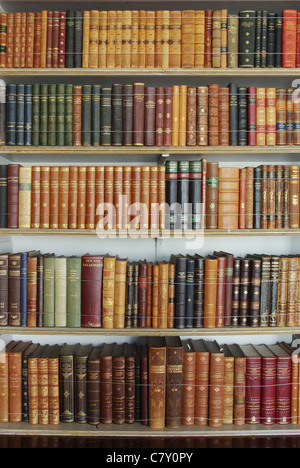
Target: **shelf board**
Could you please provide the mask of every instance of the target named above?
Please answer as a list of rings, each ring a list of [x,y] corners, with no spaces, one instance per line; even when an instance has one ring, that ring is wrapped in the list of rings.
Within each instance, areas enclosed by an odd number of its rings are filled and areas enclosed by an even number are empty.
[[[129,231],[125,230],[115,231],[111,231],[88,229],[4,229],[0,229],[0,236],[68,236],[82,236],[87,237],[96,236],[103,240],[104,238],[111,239],[134,239],[138,238],[151,239],[192,239],[204,237],[283,237],[281,236],[289,237],[300,236],[300,229],[236,229],[232,230],[220,229],[192,230],[188,230],[182,231],[178,230],[170,231],[164,230],[144,231],[146,230],[138,231],[133,230]]]
[[[47,76],[69,76],[73,77],[84,76],[111,77],[121,76],[140,77],[148,78],[150,76],[158,77],[167,76],[176,76],[185,78],[211,76],[222,77],[226,76],[241,77],[251,77],[255,76],[274,77],[289,77],[293,76],[297,77],[299,73],[299,69],[295,68],[217,68],[203,68],[199,69],[195,68],[137,68],[116,68],[112,69],[98,68],[42,68],[38,69],[28,68],[21,68],[17,69],[11,68],[1,68],[0,72],[0,76],[23,77],[29,76],[31,78]]]
[[[141,337],[156,336],[229,336],[274,335],[287,335],[300,334],[300,327],[233,327],[211,328],[193,328],[179,329],[175,328],[163,329],[144,328],[120,329],[88,328],[40,327],[0,327],[0,335],[49,335],[53,336],[60,335],[72,335],[89,336],[93,335],[104,336],[137,336]]]
[[[300,430],[298,425],[276,425],[269,426],[260,424],[256,425],[246,424],[243,426],[225,425],[221,428],[215,428],[196,426],[182,426],[177,429],[171,429],[165,428],[161,430],[155,430],[138,423],[118,425],[112,425],[101,424],[98,426],[94,426],[86,424],[68,423],[61,423],[56,426],[31,425],[23,423],[16,423],[0,424],[0,435],[37,436],[63,436],[86,437],[145,437],[149,438],[162,437],[238,437],[273,436],[299,436]]]

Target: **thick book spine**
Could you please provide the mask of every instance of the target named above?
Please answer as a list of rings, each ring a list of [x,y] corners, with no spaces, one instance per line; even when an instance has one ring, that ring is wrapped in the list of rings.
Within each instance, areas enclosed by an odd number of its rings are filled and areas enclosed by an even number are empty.
[[[281,68],[282,66],[282,33],[283,19],[281,15],[282,14],[276,14],[275,27],[275,67],[277,68]]]
[[[6,165],[1,165],[0,168],[0,227],[2,228],[6,228],[7,226],[8,208],[8,166]]]
[[[144,140],[145,146],[155,146],[155,134],[156,124],[155,126],[156,111],[155,107],[156,103],[156,87],[146,87],[145,90],[145,136]]]
[[[218,201],[219,195],[218,197],[219,185],[219,164],[210,162],[207,165],[206,198],[206,220],[205,225],[207,229],[218,229]]]
[[[222,427],[223,423],[223,413],[224,385],[225,363],[225,358],[224,353],[211,353],[210,358],[210,380],[209,403],[209,427],[213,427],[215,428]]]
[[[122,146],[132,146],[133,138],[133,85],[127,84],[122,86],[122,120],[123,118],[122,127],[123,130],[122,135]]]
[[[176,340],[166,338],[167,349],[166,364],[166,427],[171,428],[180,428],[182,421],[182,404],[183,382],[183,347],[180,339]]]
[[[112,136],[111,132],[112,126],[112,109],[111,105],[112,101],[112,92],[111,88],[102,88],[101,95],[100,117],[101,139],[101,146],[110,146],[111,144]]]
[[[293,10],[285,9],[283,12],[282,38],[282,68],[295,68],[296,64],[296,53],[297,31],[297,10]]]
[[[250,68],[254,67],[255,49],[255,18],[256,12],[252,10],[244,10],[239,13],[239,67],[246,68]]]
[[[66,68],[74,68],[74,50],[75,28],[75,11],[71,10],[67,10],[66,13],[66,55],[65,64]]]
[[[246,357],[246,387],[245,410],[245,422],[248,424],[259,424],[261,420],[261,368],[262,364],[261,362],[262,358],[260,356],[256,357]]]
[[[122,85],[116,84],[112,84],[112,95],[111,99],[112,115],[112,146],[122,146],[122,136],[123,128],[122,124],[123,124],[122,112],[123,108],[122,103],[123,96],[122,95]]]
[[[238,146],[238,139],[239,123],[238,119],[239,101],[238,88],[235,83],[230,83],[229,86],[230,101],[229,104],[229,125],[230,123],[229,132],[229,142],[230,146]]]
[[[166,385],[166,367],[167,351],[166,346],[154,346],[150,344],[149,347],[149,427],[152,429],[163,429],[165,426],[165,407]]]
[[[6,145],[12,146],[16,145],[16,132],[17,110],[17,85],[8,84],[6,88]]]
[[[145,122],[144,123],[145,113],[145,85],[142,83],[135,83],[133,86],[133,146],[144,146],[144,130],[145,130],[144,126]]]
[[[81,278],[81,327],[98,328],[102,326],[102,286],[103,264],[103,257],[95,257],[85,256],[82,257]],[[96,303],[98,307],[94,307]]]
[[[83,13],[80,11],[75,11],[74,14],[74,67],[77,68],[81,68],[82,66],[82,50],[83,28]]]
[[[247,146],[248,140],[248,98],[247,93],[248,95],[248,89],[243,87],[242,89],[241,86],[238,90],[238,104],[239,126],[239,136],[238,140],[239,146]]]
[[[91,132],[92,120],[92,98],[91,94],[92,90],[92,85],[83,85],[82,88],[82,146],[91,146],[92,140]]]

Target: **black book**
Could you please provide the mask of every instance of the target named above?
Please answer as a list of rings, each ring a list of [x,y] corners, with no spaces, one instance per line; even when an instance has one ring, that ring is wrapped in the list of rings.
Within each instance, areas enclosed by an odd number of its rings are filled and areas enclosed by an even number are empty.
[[[92,349],[92,345],[80,345],[77,350],[76,354],[74,356],[74,397],[75,403],[74,416],[75,422],[80,423],[88,423],[88,358],[90,354]]]
[[[275,39],[276,41],[275,32],[275,21],[276,23],[275,13],[268,13],[268,22],[267,43],[267,67],[273,68],[275,65]]]
[[[189,182],[189,161],[178,161],[178,186],[177,201],[181,209],[181,223],[179,219],[178,226],[182,229],[187,229],[190,227],[189,218],[190,213],[189,212],[189,187],[190,183]]]
[[[77,68],[81,68],[82,66],[82,50],[83,28],[83,13],[80,11],[75,11],[74,14],[74,67]]]
[[[261,273],[262,263],[260,258],[256,257],[257,258],[252,258],[252,256],[249,256],[250,260],[250,276],[251,278],[249,295],[250,293],[249,302],[249,316],[248,325],[251,327],[258,327],[260,324],[260,318],[259,320],[260,312],[260,306],[261,284]]]
[[[256,12],[253,10],[245,10],[239,12],[239,67],[246,68],[250,68],[254,67],[255,47],[255,34]]]
[[[231,325],[234,326],[239,326],[240,302],[241,277],[241,258],[234,258],[233,261],[233,267],[232,290],[232,297],[231,320]]]
[[[238,85],[234,83],[231,83],[227,86],[229,86],[230,99],[229,108],[230,117],[229,121],[230,125],[230,131],[229,136],[230,142],[230,146],[238,146],[238,131],[239,127],[238,114]]]
[[[6,165],[0,165],[0,228],[6,228],[7,226],[7,217],[8,211],[7,213],[8,192],[7,188],[8,180],[8,166]]]
[[[92,140],[91,136],[92,116],[92,85],[83,85],[82,88],[82,146],[91,146]]]
[[[194,301],[195,279],[195,258],[188,256],[186,262],[186,297],[185,320],[185,328],[193,328],[194,320]]]
[[[255,36],[255,67],[259,68],[261,65],[261,45],[262,25],[262,12],[260,9],[256,14],[256,24],[255,31],[256,29]]]
[[[250,300],[249,302],[250,294],[250,283],[251,279],[250,262],[250,258],[241,258],[241,278],[240,297],[239,320],[239,326],[247,326],[248,322],[249,310]]]
[[[74,68],[74,54],[75,32],[75,11],[71,10],[67,10],[66,13],[66,46],[65,50],[66,55],[65,66],[67,68]]]
[[[267,66],[267,59],[268,31],[268,12],[263,10],[262,15],[262,30],[261,49],[261,67],[264,68]]]
[[[111,97],[111,92],[112,92],[111,88],[102,88],[101,97],[100,117],[101,125],[101,146],[111,146],[111,136],[112,120]]]
[[[277,68],[281,68],[282,66],[282,26],[283,24],[281,14],[276,14],[275,25],[275,56],[274,60],[276,69]]]
[[[24,146],[24,142],[25,142],[24,138],[25,134],[24,132],[25,118],[25,85],[21,84],[17,84],[16,107],[16,145],[20,146]]]
[[[133,140],[133,85],[129,84],[125,84],[122,88],[122,92],[123,96],[122,101],[122,128],[123,132],[122,141],[123,146],[132,146]]]
[[[261,177],[262,175],[260,166],[254,168],[254,229],[260,229],[261,227]]]
[[[122,132],[123,128],[122,127],[123,123],[122,112],[122,85],[118,84],[113,84],[112,87],[111,106],[112,118],[111,122],[112,128],[112,146],[122,146]]]
[[[60,355],[60,414],[61,422],[69,423],[74,421],[75,402],[74,395],[74,357],[80,344],[75,345],[66,345]]]
[[[29,422],[29,414],[28,383],[28,357],[39,348],[40,348],[40,344],[31,344],[22,354],[22,421],[25,422]]]
[[[185,328],[185,323],[186,301],[186,290],[187,268],[187,258],[181,255],[177,255],[172,257],[172,261],[175,262],[175,281],[176,285],[175,300],[175,328],[181,329]]]
[[[189,202],[191,205],[191,220],[189,219],[188,225],[192,227],[193,230],[197,230],[201,228],[201,212],[202,190],[202,161],[189,161],[189,175],[190,179],[189,186]]]
[[[194,315],[193,324],[194,328],[202,328],[204,324],[204,285],[205,263],[205,258],[199,255],[194,256],[195,263],[195,267],[194,280],[195,284],[194,291],[194,308],[193,317]]]
[[[16,122],[17,100],[17,86],[12,84],[8,84],[6,90],[6,145],[13,146],[16,144]]]
[[[174,230],[177,223],[176,215],[177,213],[175,206],[177,203],[177,196],[178,186],[177,188],[178,180],[178,163],[175,161],[167,161],[166,164],[166,203],[170,210],[169,213],[169,219],[166,219],[166,225],[170,230]]]
[[[240,87],[238,90],[238,120],[239,124],[238,145],[241,146],[247,146],[248,142],[248,88],[244,87]]]
[[[274,327],[276,327],[277,323],[277,318],[278,296],[278,291],[279,269],[279,257],[277,256],[272,256],[271,259],[271,263],[270,280],[271,284],[270,301],[270,311],[269,326]]]
[[[91,106],[91,111],[92,115],[91,120],[91,138],[92,146],[100,146],[101,142],[101,123],[100,116],[101,108],[100,110],[101,92],[101,85],[92,85]]]

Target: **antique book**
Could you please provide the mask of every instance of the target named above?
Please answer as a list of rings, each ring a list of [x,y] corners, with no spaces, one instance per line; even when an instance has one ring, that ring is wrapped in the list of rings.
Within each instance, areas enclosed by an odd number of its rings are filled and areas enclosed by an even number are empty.
[[[181,47],[181,55],[182,53],[181,66],[183,68],[194,68],[195,62],[195,11],[193,10],[185,10],[182,12],[181,27],[182,34],[181,39],[182,42]]]
[[[112,420],[113,424],[124,424],[125,422],[125,369],[125,344],[117,344],[114,349],[112,360]]]
[[[180,337],[166,337],[167,354],[166,357],[166,427],[171,428],[178,428],[181,426],[182,418],[182,405],[183,383],[183,346]]]
[[[238,345],[232,344],[234,345],[228,345],[227,347],[231,353],[234,358],[234,414],[234,425],[241,426],[245,424],[245,409],[246,387],[246,358],[244,354],[241,350]]]
[[[87,422],[88,414],[88,359],[92,349],[92,345],[80,345],[76,352],[74,356],[74,396],[75,400],[74,411],[74,419],[76,423],[82,424]]]
[[[208,422],[209,414],[209,394],[210,372],[210,354],[205,344],[204,339],[196,340],[192,339],[192,345],[196,355],[195,376],[195,425],[200,426],[207,426]]]
[[[166,375],[167,353],[165,338],[161,337],[148,337],[149,367],[149,427],[152,429],[163,429],[165,425],[166,395]]]
[[[92,425],[98,425],[100,422],[100,401],[101,397],[100,382],[101,375],[100,374],[101,365],[100,362],[100,357],[102,352],[105,345],[103,346],[94,346],[91,350],[87,362],[87,422]]]
[[[295,68],[296,64],[296,48],[297,26],[297,10],[285,9],[282,14],[283,18],[282,23],[282,68]]]
[[[277,345],[268,345],[268,347],[271,351],[277,358],[277,363],[276,394],[276,402],[275,404],[276,412],[275,416],[277,424],[284,425],[291,423],[291,393],[292,371],[292,359],[290,353],[283,349]]]
[[[270,425],[275,424],[276,420],[276,391],[277,369],[277,361],[276,357],[266,345],[256,345],[255,347],[256,351],[260,354],[262,361],[262,368],[261,372],[262,380],[261,407],[261,423],[265,425]]]
[[[30,345],[32,343],[29,341],[19,341],[18,344],[8,351],[8,365],[9,387],[8,386],[9,394],[9,422],[16,423],[22,422],[22,355]]]
[[[245,408],[245,422],[248,424],[259,424],[261,421],[261,393],[262,389],[261,384],[262,360],[261,357],[252,345],[239,345],[246,358],[246,385]]]
[[[60,418],[61,422],[68,423],[74,422],[75,414],[75,406],[74,383],[74,379],[75,375],[74,370],[74,357],[80,345],[76,344],[77,345],[66,345],[60,355],[60,392],[61,396],[60,407]]]
[[[239,229],[239,186],[240,172],[239,168],[229,168],[219,167],[219,184],[218,193],[219,197],[218,204],[218,212],[219,216],[218,223],[218,229]]]
[[[217,291],[217,279],[218,261],[217,257],[213,256],[208,256],[205,260],[205,289],[204,293],[205,297],[204,308],[204,328],[215,328],[216,324],[216,313]]]
[[[222,427],[223,423],[224,393],[224,386],[225,364],[225,357],[224,353],[219,346],[216,341],[208,342],[210,341],[205,341],[205,345],[208,350],[210,354],[210,378],[209,401],[209,421],[208,425],[215,428]]]
[[[182,425],[186,426],[190,426],[194,425],[195,421],[195,406],[196,378],[196,354],[191,339],[182,340],[183,352],[182,385]]]
[[[254,67],[255,49],[255,18],[256,12],[252,10],[244,10],[239,12],[239,67],[248,68]]]
[[[103,264],[104,258],[100,256],[83,255],[82,259],[81,280],[81,327],[98,328],[102,326],[102,292]],[[98,307],[94,307],[96,303]]]
[[[207,229],[218,229],[218,203],[219,197],[218,193],[219,189],[219,163],[209,162],[207,164],[207,170],[206,193],[206,218],[205,225]]]

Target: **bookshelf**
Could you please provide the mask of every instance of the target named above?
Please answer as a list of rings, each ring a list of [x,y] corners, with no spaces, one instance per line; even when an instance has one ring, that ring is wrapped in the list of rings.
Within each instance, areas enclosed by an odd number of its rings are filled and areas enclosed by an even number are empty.
[[[133,259],[138,255],[142,256],[146,249],[149,260],[161,260],[171,252],[181,253],[199,250],[197,239],[204,237],[204,243],[201,247],[206,253],[212,251],[221,241],[225,248],[239,255],[244,255],[249,251],[279,252],[294,254],[299,253],[299,229],[264,229],[187,231],[183,234],[175,231],[171,233],[160,230],[155,233],[143,232],[135,233],[135,240],[129,238],[127,231],[119,232],[114,236],[104,230],[105,239],[98,239],[94,230],[0,229],[1,253],[8,250],[17,251],[33,248],[47,249],[62,254],[83,254],[87,250],[126,254]],[[204,156],[210,161],[220,161],[223,165],[237,162],[241,164],[285,161],[299,163],[300,147],[295,146],[287,147],[274,146],[256,147],[141,147],[19,147],[1,146],[0,151],[0,162],[5,165],[8,161],[31,166],[42,158],[42,164],[87,164],[115,162],[123,162],[161,164],[170,156],[179,159],[184,156],[195,160]],[[225,84],[231,79],[238,80],[246,86],[255,83],[267,86],[272,77],[277,88],[290,86],[291,80],[298,77],[298,69],[243,69],[239,68],[223,69],[110,69],[23,69],[0,68],[0,77],[7,83],[61,82],[70,83],[96,83],[133,82],[139,79],[156,85],[170,81],[195,86],[200,82],[207,83],[214,81]],[[259,343],[273,343],[277,340],[287,340],[299,334],[299,327],[261,327],[253,329],[240,327],[224,329],[145,329],[121,330],[87,329],[2,327],[0,331],[2,337],[7,343],[11,337],[43,343],[70,342],[80,341],[98,343],[115,340],[119,342],[152,336],[173,336],[214,338],[220,342]],[[246,425],[241,427],[226,425],[220,429],[192,427],[182,427],[177,430],[166,429],[155,431],[138,424],[125,424],[120,427],[114,425],[94,427],[86,424],[61,424],[56,427],[34,427],[22,422],[21,424],[0,424],[0,435],[99,437],[152,437],[213,437],[300,436],[299,425],[280,426]],[[62,2],[46,2],[42,0],[21,1],[11,0],[0,2],[0,10],[5,11],[39,11],[42,7],[62,9]],[[165,8],[205,8],[205,2],[164,0]],[[145,9],[160,6],[158,1],[131,0],[125,7],[132,8],[143,5]],[[226,7],[235,11],[249,4],[242,0],[226,2]],[[109,9],[109,4],[104,2],[86,2],[85,8]],[[278,0],[266,1],[268,7],[281,11]],[[124,9],[124,5],[119,0],[110,0],[114,7]],[[217,1],[213,3],[215,9],[225,5],[225,1]],[[81,10],[83,5],[80,0],[73,0],[74,4]],[[293,0],[286,3],[286,7],[293,7],[297,4]],[[258,8],[260,2],[252,2],[253,8]],[[70,6],[71,2],[64,2],[64,8]]]

